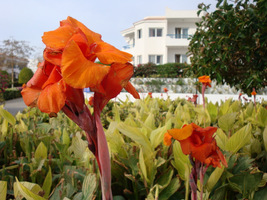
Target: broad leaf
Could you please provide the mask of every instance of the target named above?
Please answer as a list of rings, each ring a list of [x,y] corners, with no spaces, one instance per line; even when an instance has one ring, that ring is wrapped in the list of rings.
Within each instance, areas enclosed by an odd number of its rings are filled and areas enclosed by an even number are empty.
[[[237,114],[238,113],[229,113],[227,114],[226,114],[220,117],[218,121],[218,123],[219,127],[225,131],[227,133],[231,130],[235,122],[235,121]]]
[[[224,170],[224,167],[221,168],[217,167],[212,173],[209,177],[207,183],[206,182],[206,187],[209,193],[211,192],[213,188],[216,184],[220,178]]]
[[[267,152],[267,126],[266,126],[263,132],[263,140],[265,149]]]
[[[223,130],[219,128],[220,129],[217,129],[215,138],[218,146],[221,148],[219,149],[225,150],[225,147],[228,141],[228,139],[226,135],[223,131]]]
[[[5,181],[0,181],[0,199],[2,200],[6,200],[7,190],[7,182]]]
[[[52,184],[52,175],[50,166],[49,165],[49,170],[44,181],[42,188],[44,191],[45,192],[44,197],[47,198],[49,197],[50,192]]]
[[[250,142],[251,134],[251,132],[252,128],[250,124],[248,124],[242,128],[235,133],[231,136],[226,145],[226,150],[231,152],[234,153],[238,152],[240,149],[248,143]]]
[[[1,107],[0,105],[0,115],[5,119],[12,125],[15,125],[16,121],[15,117],[13,115],[3,108],[3,104]]]
[[[172,161],[173,166],[176,168],[182,180],[187,180],[190,178],[186,176],[188,170],[189,172],[190,170],[190,162],[188,156],[188,155],[183,154],[180,144],[178,141],[175,141],[173,144],[174,161]]]
[[[83,199],[81,200],[89,200],[93,199],[94,195],[97,185],[97,183],[96,174],[88,174],[84,179],[82,189]]]
[[[180,180],[177,178],[173,178],[168,186],[160,192],[159,196],[159,200],[168,200],[179,188],[181,184]]]
[[[28,200],[44,200],[46,199],[38,195],[37,194],[42,191],[42,190],[39,185],[32,183],[26,182],[22,182],[20,183],[16,177],[16,182],[14,184],[14,195],[16,198],[17,199],[22,199],[22,197],[26,198]]]
[[[35,152],[35,159],[47,159],[47,149],[45,145],[44,146],[43,142],[40,142]]]

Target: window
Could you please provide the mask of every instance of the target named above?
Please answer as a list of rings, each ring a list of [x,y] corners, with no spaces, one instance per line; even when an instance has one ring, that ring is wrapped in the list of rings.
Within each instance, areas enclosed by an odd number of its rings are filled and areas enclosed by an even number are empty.
[[[139,55],[137,57],[137,64],[142,64],[142,57],[143,56]]]
[[[175,38],[181,38],[185,39],[188,38],[188,28],[175,28]]]
[[[157,64],[162,64],[163,56],[161,55],[149,55],[149,62]]]
[[[138,39],[142,38],[142,29],[138,29],[140,30],[137,30],[137,35]]]
[[[149,28],[149,37],[162,37],[162,35],[163,29],[161,28]]]
[[[175,54],[175,63],[187,63],[187,55],[185,55]]]

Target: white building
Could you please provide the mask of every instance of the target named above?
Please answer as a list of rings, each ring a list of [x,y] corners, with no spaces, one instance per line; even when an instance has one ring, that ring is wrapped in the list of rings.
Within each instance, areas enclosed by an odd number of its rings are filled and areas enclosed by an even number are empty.
[[[180,11],[172,10],[166,7],[166,16],[151,17],[147,17],[142,20],[135,22],[132,27],[122,31],[121,33],[124,37],[128,45],[123,47],[123,50],[133,55],[133,65],[144,64],[150,62],[158,64],[171,63],[177,62],[178,63],[190,62],[186,54],[188,50],[189,41],[188,37],[196,32],[196,27],[195,23],[201,20],[201,16],[197,16],[197,10],[187,11]]]

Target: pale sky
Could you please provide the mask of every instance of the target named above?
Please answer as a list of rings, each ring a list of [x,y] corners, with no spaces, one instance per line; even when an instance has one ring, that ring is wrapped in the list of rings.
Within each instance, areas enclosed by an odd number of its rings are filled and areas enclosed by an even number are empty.
[[[59,27],[59,22],[70,16],[80,21],[93,31],[101,34],[104,41],[109,43],[119,49],[126,44],[120,32],[125,29],[130,28],[134,22],[141,20],[145,17],[150,16],[164,16],[166,7],[175,10],[198,10],[197,6],[200,3],[211,4],[211,11],[214,10],[217,0],[93,0],[0,0],[0,41],[12,38],[16,40],[23,40],[29,42],[30,45],[38,48],[40,53],[41,53],[44,46],[41,39],[43,32],[51,31]]]

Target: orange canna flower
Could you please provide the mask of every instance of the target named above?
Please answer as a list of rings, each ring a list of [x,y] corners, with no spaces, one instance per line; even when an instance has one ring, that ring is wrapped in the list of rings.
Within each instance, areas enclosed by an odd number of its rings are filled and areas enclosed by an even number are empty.
[[[149,97],[152,98],[152,92],[148,92]]]
[[[61,21],[59,28],[53,31],[45,32],[42,38],[44,43],[46,44],[45,58],[54,64],[58,64],[61,57],[61,63],[60,63],[63,79],[69,85],[75,88],[97,87],[108,73],[110,69],[109,65],[115,62],[120,63],[126,63],[131,60],[132,55],[121,51],[109,44],[101,40],[101,35],[92,31],[74,18],[69,17],[65,20]],[[97,57],[102,64],[95,63]]]
[[[167,93],[168,91],[168,89],[167,88],[163,88],[164,92]]]
[[[210,77],[205,75],[204,76],[198,77],[199,81],[200,82],[204,85],[211,87],[210,83],[211,83]]]
[[[43,112],[48,113],[54,117],[54,113],[58,113],[64,106],[66,101],[75,102],[81,108],[84,102],[84,98],[83,93],[81,89],[76,89],[72,88],[65,83],[60,73],[60,69],[58,66],[54,66],[48,62],[42,62],[38,67],[37,71],[31,79],[27,84],[23,86],[23,90],[21,92],[24,101],[27,106],[37,107]]]
[[[207,166],[211,165],[214,167],[221,167],[220,162],[225,166],[227,166],[227,163],[222,153],[216,143],[215,139],[213,138],[213,134],[217,131],[217,127],[210,127],[202,128],[193,123],[184,126],[180,129],[171,129],[165,134],[164,139],[164,145],[170,145],[171,138],[179,141],[181,145],[182,150],[184,154],[189,155],[189,154],[197,160],[201,162],[206,164]]]
[[[257,94],[255,90],[254,89],[251,93],[251,95],[255,95],[254,96]]]

